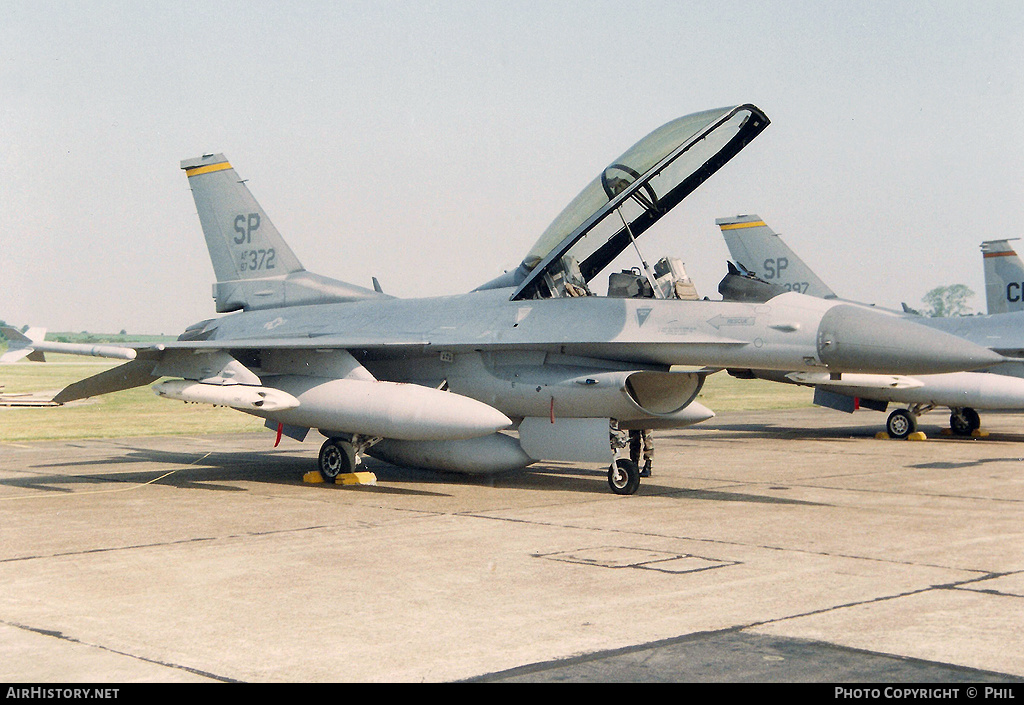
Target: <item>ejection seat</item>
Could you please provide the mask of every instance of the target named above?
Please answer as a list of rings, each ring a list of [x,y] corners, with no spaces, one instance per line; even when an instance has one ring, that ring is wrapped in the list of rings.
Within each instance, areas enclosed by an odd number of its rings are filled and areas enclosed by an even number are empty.
[[[576,258],[570,255],[561,257],[560,268],[544,274],[544,280],[550,293],[550,298],[573,297],[579,297],[592,295],[583,276]]]
[[[682,261],[677,258],[664,257],[653,266],[654,284],[637,267],[611,274],[609,280],[608,296],[615,298],[666,298],[684,300],[698,300],[699,297],[695,286],[686,273]]]

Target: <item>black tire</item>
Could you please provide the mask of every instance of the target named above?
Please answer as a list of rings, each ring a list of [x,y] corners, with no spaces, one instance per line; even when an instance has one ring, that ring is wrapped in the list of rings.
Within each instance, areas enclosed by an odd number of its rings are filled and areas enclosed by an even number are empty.
[[[638,466],[630,460],[621,458],[614,461],[609,468],[608,477],[608,482],[611,489],[615,494],[624,495],[629,495],[633,494],[638,490],[640,483],[640,472]]]
[[[970,425],[968,420],[962,409],[952,409],[949,422],[951,430],[955,435],[962,436],[968,436],[971,432]]]
[[[334,439],[328,439],[322,446],[319,454],[318,469],[324,479],[328,481],[334,481],[341,474],[352,472],[353,466],[351,453],[347,452],[347,443]]]
[[[972,408],[967,407],[963,409],[963,414],[967,417],[971,431],[972,432],[980,429],[981,424],[978,412]]]
[[[907,409],[895,409],[889,416],[886,424],[888,433],[891,437],[899,439],[904,439],[917,430],[917,417]]]
[[[950,416],[950,427],[954,434],[962,436],[969,436],[976,430],[980,429],[980,418],[976,410],[966,407],[965,408],[953,409]]]

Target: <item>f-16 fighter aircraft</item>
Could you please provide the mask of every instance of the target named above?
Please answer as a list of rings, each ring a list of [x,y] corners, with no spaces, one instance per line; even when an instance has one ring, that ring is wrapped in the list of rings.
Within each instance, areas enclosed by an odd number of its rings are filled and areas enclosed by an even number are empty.
[[[904,439],[916,430],[918,416],[936,407],[950,407],[950,427],[957,435],[969,435],[980,428],[978,409],[1024,409],[1024,366],[1019,362],[1006,362],[983,372],[963,372],[935,375],[901,375],[845,374],[837,378],[826,373],[793,371],[786,373],[775,370],[744,370],[735,374],[815,387],[814,404],[852,413],[859,407],[885,411],[890,402],[907,404],[907,408],[897,408],[888,416],[886,428],[890,436]],[[758,292],[756,298],[770,295],[772,291],[793,290],[834,299],[835,295],[781,238],[757,214],[716,219],[732,256],[745,271],[746,277],[732,277],[733,290]],[[1019,356],[1024,339],[1020,332],[1024,326],[1023,314],[1005,314],[1000,316],[941,319],[918,318],[922,324],[938,327],[975,343],[990,346],[1005,355]],[[756,273],[745,269],[749,262],[760,268]]]
[[[136,347],[135,360],[67,387],[54,398],[62,402],[154,383],[154,391],[165,398],[224,405],[264,418],[268,427],[300,441],[314,428],[324,436],[317,469],[329,480],[352,470],[361,454],[422,468],[484,473],[521,469],[538,460],[609,461],[609,484],[615,493],[635,493],[640,479],[635,463],[613,457],[608,435],[611,419],[621,429],[679,428],[712,415],[694,401],[709,371],[732,367],[808,372],[916,374],[971,369],[1000,362],[1003,356],[895,315],[788,291],[760,303],[671,299],[673,267],[642,267],[655,299],[593,295],[597,278],[628,247],[769,125],[767,117],[751,104],[686,115],[655,130],[606,167],[552,223],[516,268],[466,294],[424,299],[401,299],[306,271],[223,154],[208,154],[181,162],[191,188],[217,279],[213,292],[219,317],[190,325],[176,342]]]

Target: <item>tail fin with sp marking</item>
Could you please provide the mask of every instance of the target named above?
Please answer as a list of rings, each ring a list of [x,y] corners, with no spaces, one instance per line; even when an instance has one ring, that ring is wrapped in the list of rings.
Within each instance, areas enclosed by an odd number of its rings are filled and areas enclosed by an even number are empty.
[[[217,311],[252,310],[290,306],[350,301],[385,296],[378,292],[307,272],[223,154],[207,154],[200,157],[181,161],[181,168],[186,172],[217,279],[214,290]]]
[[[715,219],[716,224],[720,227],[733,260],[754,271],[758,277],[770,283],[780,285],[785,289],[822,298],[836,298],[835,294],[758,215],[741,215],[736,217]]]

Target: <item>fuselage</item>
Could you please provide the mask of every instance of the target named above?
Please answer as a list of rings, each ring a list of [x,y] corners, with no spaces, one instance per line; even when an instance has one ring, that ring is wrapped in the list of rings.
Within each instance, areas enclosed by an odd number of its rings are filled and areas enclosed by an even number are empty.
[[[665,368],[673,365],[819,371],[924,374],[978,368],[1002,361],[1001,356],[893,314],[790,292],[763,303],[586,297],[509,301],[509,290],[497,289],[444,297],[417,299],[384,299],[270,309],[236,313],[208,322],[202,336],[210,347],[224,348],[227,341],[237,342],[239,348],[266,346],[268,339],[281,340],[282,346],[303,339],[307,348],[318,342],[325,348],[371,351],[390,357],[433,355],[466,351],[534,350]]]

